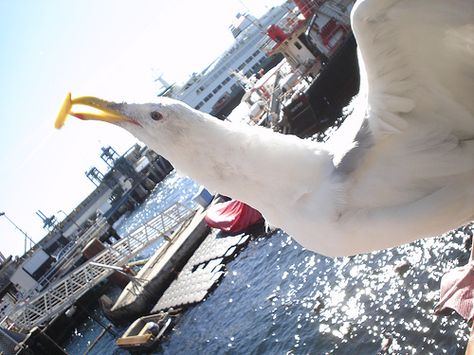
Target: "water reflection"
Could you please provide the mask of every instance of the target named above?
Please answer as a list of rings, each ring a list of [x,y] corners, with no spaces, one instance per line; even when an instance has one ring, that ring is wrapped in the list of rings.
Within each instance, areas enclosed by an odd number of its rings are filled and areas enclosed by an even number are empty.
[[[442,237],[421,241],[397,248],[348,258],[329,259],[303,249],[284,232],[278,231],[272,237],[253,240],[235,260],[228,264],[226,274],[218,288],[202,303],[188,309],[179,320],[172,333],[157,352],[167,354],[352,354],[374,354],[386,352],[396,354],[463,354],[469,331],[467,323],[456,315],[436,316],[432,310],[439,297],[439,282],[442,275],[451,268],[467,263],[468,255],[463,244],[464,232],[457,231]],[[133,229],[160,211],[170,201],[157,192],[120,227],[120,234]],[[173,174],[160,188],[184,202],[189,201],[199,187],[193,182]],[[78,343],[95,339],[92,335],[87,335],[87,329],[81,329],[76,342],[72,341],[68,348],[69,353],[79,353],[84,350]],[[100,354],[123,353],[115,348],[113,339],[107,338],[97,346]]]

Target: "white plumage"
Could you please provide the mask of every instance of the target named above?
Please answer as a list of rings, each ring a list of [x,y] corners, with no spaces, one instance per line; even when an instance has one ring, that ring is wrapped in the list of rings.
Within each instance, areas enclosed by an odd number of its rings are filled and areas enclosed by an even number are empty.
[[[272,225],[281,227],[306,248],[330,256],[350,255],[396,246],[425,237],[434,236],[466,223],[474,218],[474,2],[470,0],[362,0],[355,4],[352,15],[352,25],[359,48],[361,87],[351,115],[327,143],[323,144],[274,133],[269,130],[219,121],[180,102],[163,98],[154,104],[116,104],[94,99],[89,104],[109,112],[119,112],[125,119],[107,119],[125,128],[149,146],[170,160],[174,166],[210,189],[243,201],[261,211]],[[81,118],[99,118],[82,113],[70,113]],[[81,98],[71,102],[81,104]]]

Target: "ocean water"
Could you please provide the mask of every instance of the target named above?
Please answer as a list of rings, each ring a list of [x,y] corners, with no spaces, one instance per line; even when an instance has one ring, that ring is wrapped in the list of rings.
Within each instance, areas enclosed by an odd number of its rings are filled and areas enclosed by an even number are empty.
[[[326,258],[302,248],[281,230],[268,237],[254,239],[227,267],[226,274],[219,285],[204,302],[187,308],[177,321],[173,329],[154,353],[163,354],[391,354],[464,354],[469,332],[468,324],[457,314],[438,316],[433,313],[433,307],[438,302],[440,278],[447,270],[467,263],[469,255],[463,244],[465,233],[460,229],[441,237],[420,241],[398,248],[347,258]],[[119,233],[126,233],[153,216],[177,198],[188,204],[199,187],[192,180],[173,174],[155,190],[146,203],[127,219],[119,229]],[[77,327],[65,346],[69,354],[83,354],[102,329],[95,321],[89,319]],[[89,354],[128,354],[115,346],[116,337],[106,334]],[[97,307],[92,313],[104,322],[108,323]],[[405,266],[404,272],[399,273],[394,268],[402,262]],[[382,342],[391,344],[387,351],[381,351]],[[156,246],[145,251],[142,256],[151,255]],[[124,326],[113,329],[120,334],[125,330]]]

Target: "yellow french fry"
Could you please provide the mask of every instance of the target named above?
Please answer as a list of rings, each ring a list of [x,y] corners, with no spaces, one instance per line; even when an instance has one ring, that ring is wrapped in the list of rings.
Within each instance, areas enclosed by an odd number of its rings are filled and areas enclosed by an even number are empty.
[[[71,93],[68,93],[62,105],[58,115],[55,122],[55,127],[56,129],[60,129],[64,124],[67,117],[70,111],[72,106]]]

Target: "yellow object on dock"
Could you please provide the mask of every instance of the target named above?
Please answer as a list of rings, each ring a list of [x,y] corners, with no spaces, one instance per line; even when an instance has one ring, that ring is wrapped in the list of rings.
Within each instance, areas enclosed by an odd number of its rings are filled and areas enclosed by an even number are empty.
[[[143,259],[134,261],[127,263],[126,267],[142,266],[146,264],[150,259],[151,258],[146,258],[148,259]]]
[[[147,334],[143,335],[131,336],[119,338],[115,343],[119,346],[141,346],[144,344],[148,343],[152,337],[152,334]]]

